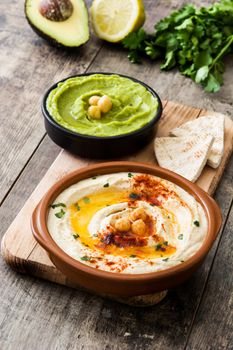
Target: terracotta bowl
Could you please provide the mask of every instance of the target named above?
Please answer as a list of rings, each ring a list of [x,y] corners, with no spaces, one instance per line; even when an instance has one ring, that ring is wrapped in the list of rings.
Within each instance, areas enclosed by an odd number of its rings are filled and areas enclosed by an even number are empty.
[[[131,162],[110,162],[90,166],[77,170],[67,175],[52,186],[39,203],[32,215],[31,226],[34,237],[38,242],[48,253],[50,258],[56,267],[73,283],[81,286],[96,293],[120,296],[132,296],[149,294],[162,291],[174,287],[183,282],[190,277],[195,270],[201,265],[214,242],[221,227],[222,220],[220,209],[214,200],[204,191],[194,184],[182,177],[172,172],[154,165]],[[124,274],[102,271],[85,265],[66,254],[55,242],[48,231],[46,223],[48,212],[50,205],[60,193],[68,187],[84,179],[100,174],[123,172],[137,172],[146,173],[161,177],[174,183],[181,187],[195,197],[197,201],[201,204],[205,212],[208,223],[208,232],[205,241],[199,250],[190,258],[183,263],[165,270],[151,273],[139,274]]]

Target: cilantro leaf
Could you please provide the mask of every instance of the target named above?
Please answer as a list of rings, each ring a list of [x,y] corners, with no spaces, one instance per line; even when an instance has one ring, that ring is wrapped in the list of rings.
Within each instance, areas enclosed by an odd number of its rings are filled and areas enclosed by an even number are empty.
[[[53,204],[52,203],[51,208],[54,209],[58,207],[64,207],[65,209],[66,205],[63,203],[55,203],[57,204]]]
[[[55,213],[55,216],[60,219],[61,218],[65,215],[65,211],[61,208],[60,212]]]
[[[163,61],[160,67],[163,70],[168,70],[177,67],[181,74],[189,77],[198,84],[201,84],[206,92],[218,92],[223,82],[223,74],[224,70],[223,57],[229,53],[233,52],[233,0],[221,0],[208,7],[203,7],[199,9],[190,4],[182,7],[178,10],[174,11],[168,16],[158,22],[154,27],[154,33],[148,34],[145,30],[141,28],[137,31],[128,35],[122,42],[124,47],[129,50],[128,57],[132,63],[140,63],[143,56],[145,56],[152,60],[162,59]]]
[[[84,256],[80,258],[82,261],[90,261],[91,259],[91,257],[85,256]]]
[[[199,83],[207,78],[207,77],[209,73],[209,67],[206,65],[198,69],[195,77],[195,81],[198,83]]]
[[[205,87],[205,89],[203,89],[207,92],[216,92],[220,90],[220,84],[213,74],[209,74],[209,75],[206,82]]]
[[[90,203],[90,198],[88,197],[84,197],[83,200],[85,204],[86,204]]]
[[[124,47],[129,49],[131,50],[135,50],[139,48],[137,47],[141,47],[140,46],[148,37],[147,33],[141,28],[136,32],[130,33],[127,37],[123,39],[122,43]]]

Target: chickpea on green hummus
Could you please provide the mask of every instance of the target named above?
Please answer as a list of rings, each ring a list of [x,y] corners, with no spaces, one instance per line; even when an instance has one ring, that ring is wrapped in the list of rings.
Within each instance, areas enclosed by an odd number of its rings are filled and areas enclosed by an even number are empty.
[[[144,86],[129,79],[116,75],[93,74],[88,76],[83,76],[71,78],[59,83],[57,87],[51,91],[47,99],[47,107],[48,111],[52,117],[57,123],[66,128],[80,134],[103,137],[120,135],[129,133],[141,128],[150,122],[155,116],[158,109],[158,101]],[[101,97],[107,96],[111,102],[111,109],[97,118],[92,118],[88,112],[90,106],[89,102],[93,95]]]

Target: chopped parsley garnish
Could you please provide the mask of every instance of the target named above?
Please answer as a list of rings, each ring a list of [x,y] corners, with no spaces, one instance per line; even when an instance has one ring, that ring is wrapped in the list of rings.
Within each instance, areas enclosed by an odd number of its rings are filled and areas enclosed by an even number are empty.
[[[130,193],[129,197],[134,200],[138,199],[141,197],[137,194],[132,192],[133,193]]]
[[[179,240],[183,240],[183,234],[179,234],[178,237]]]
[[[96,176],[92,177],[92,179],[94,180],[98,177]]]
[[[88,197],[84,197],[83,200],[85,204],[86,204],[90,203],[90,198]]]
[[[91,259],[91,257],[85,256],[81,257],[81,260],[84,261],[90,261]]]
[[[98,234],[93,234],[93,237],[98,237]]]
[[[166,262],[170,259],[168,258],[162,259],[164,262]]]
[[[76,234],[73,234],[74,239],[76,239],[80,237],[79,234],[75,233]]]
[[[107,183],[102,186],[106,188],[109,187],[109,183]]]
[[[154,207],[156,205],[154,203],[150,203],[150,206]]]
[[[66,205],[63,203],[55,203],[57,204],[53,204],[52,203],[51,208],[54,209],[58,207],[64,207],[65,209]]]
[[[168,246],[168,241],[164,241],[163,243],[159,243],[156,245],[155,246],[155,250],[157,251],[161,250],[159,251],[166,251],[166,248],[162,246]]]
[[[80,211],[81,209],[81,208],[78,203],[75,203],[74,205],[77,210]]]
[[[199,227],[200,225],[199,221],[197,220],[195,220],[194,223],[195,226]]]
[[[55,213],[55,215],[57,218],[61,218],[65,215],[65,211],[62,209],[61,208],[60,212]]]
[[[136,258],[138,256],[133,254],[128,257],[132,258]]]
[[[129,178],[132,178],[133,176],[133,174],[129,172],[128,175]]]

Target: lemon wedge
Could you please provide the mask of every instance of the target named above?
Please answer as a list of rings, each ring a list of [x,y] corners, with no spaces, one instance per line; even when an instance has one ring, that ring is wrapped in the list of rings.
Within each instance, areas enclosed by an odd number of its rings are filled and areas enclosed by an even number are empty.
[[[110,42],[119,42],[125,38],[128,34],[136,30],[144,24],[145,18],[145,14],[144,5],[142,0],[94,0],[90,9],[91,17],[92,22],[95,33],[100,38]]]

